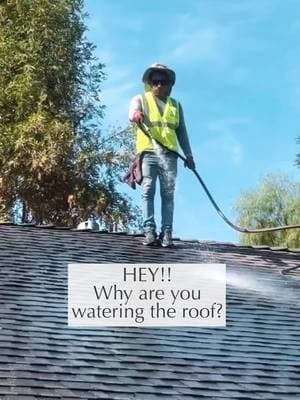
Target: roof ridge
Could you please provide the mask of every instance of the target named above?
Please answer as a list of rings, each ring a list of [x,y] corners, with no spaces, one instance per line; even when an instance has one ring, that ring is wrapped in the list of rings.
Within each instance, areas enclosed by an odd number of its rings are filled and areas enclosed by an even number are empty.
[[[64,230],[68,230],[76,233],[80,233],[84,232],[96,234],[108,234],[124,236],[135,237],[142,237],[144,233],[115,232],[111,232],[107,229],[97,230],[97,231],[89,228],[87,229],[78,229],[65,226],[57,226],[53,224],[37,224],[31,223],[17,224],[10,222],[0,222],[0,226],[7,226],[26,227],[38,229]],[[187,239],[182,239],[174,236],[173,240],[177,241],[193,243],[197,243],[211,245],[221,246],[223,245],[236,247],[241,248],[246,248],[258,250],[269,250],[275,252],[300,253],[300,248],[290,248],[286,246],[279,246],[257,245],[248,245],[240,243],[228,242],[217,241],[211,240]]]

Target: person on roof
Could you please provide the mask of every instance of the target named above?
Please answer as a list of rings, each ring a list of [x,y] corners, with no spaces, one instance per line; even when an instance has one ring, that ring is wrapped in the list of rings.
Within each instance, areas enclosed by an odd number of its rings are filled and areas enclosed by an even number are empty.
[[[186,158],[185,166],[191,169],[195,169],[195,165],[184,120],[183,110],[179,102],[170,96],[176,77],[175,72],[163,64],[155,63],[145,70],[142,80],[145,85],[145,93],[136,96],[131,100],[129,110],[129,120],[135,123],[136,133],[136,150],[137,154],[143,153],[142,162],[142,172],[143,178],[142,185],[143,227],[145,236],[143,245],[152,245],[157,244],[156,224],[154,216],[154,201],[157,178],[160,183],[161,207],[161,231],[159,239],[163,247],[169,247],[173,245],[172,239],[175,183],[177,174],[177,155],[155,144],[139,127],[141,123],[145,124],[150,130],[152,136],[169,149],[178,151],[177,140]]]

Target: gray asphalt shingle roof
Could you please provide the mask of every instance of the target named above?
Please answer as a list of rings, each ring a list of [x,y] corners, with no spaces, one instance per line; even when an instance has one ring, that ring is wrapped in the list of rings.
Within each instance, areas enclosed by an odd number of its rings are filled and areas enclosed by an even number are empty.
[[[300,269],[294,269],[284,276],[280,272],[286,268],[297,267],[300,263],[300,252],[265,249],[257,249],[229,244],[191,241],[176,241],[174,249],[148,248],[142,246],[140,237],[112,234],[6,225],[0,225],[0,400],[53,399],[134,399],[143,400],[166,399],[243,399],[292,400],[300,398]],[[205,262],[226,263],[228,272],[227,297],[227,328],[126,328],[72,329],[67,326],[67,264],[71,262],[111,263],[115,262],[138,263],[200,263]]]

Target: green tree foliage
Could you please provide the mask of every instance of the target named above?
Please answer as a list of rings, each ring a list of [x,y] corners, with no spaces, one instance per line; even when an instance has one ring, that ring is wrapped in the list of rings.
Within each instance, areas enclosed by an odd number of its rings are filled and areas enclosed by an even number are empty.
[[[287,177],[281,176],[270,175],[263,178],[258,189],[252,192],[248,192],[241,195],[236,204],[235,208],[238,214],[238,225],[254,229],[296,224],[300,224],[300,183],[293,183]],[[241,240],[243,244],[256,245],[285,246],[292,248],[300,248],[300,229],[292,229],[288,230],[278,231],[271,233],[249,234],[242,234]]]
[[[8,0],[0,3],[0,214],[6,217],[17,198],[23,202],[25,210],[31,210],[35,223],[75,224],[93,210],[112,222],[128,225],[136,219],[136,213],[129,199],[117,191],[117,184],[124,169],[133,140],[125,129],[118,133],[111,132],[103,137],[99,130],[104,108],[99,97],[101,83],[105,77],[104,66],[94,58],[94,46],[86,40],[82,0]],[[69,208],[78,210],[70,217]],[[22,219],[26,220],[27,214],[24,210]]]

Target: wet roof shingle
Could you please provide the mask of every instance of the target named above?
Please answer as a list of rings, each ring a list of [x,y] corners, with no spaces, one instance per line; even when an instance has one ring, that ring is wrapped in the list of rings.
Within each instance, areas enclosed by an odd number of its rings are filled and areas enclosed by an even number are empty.
[[[290,400],[300,398],[300,270],[296,268],[300,263],[300,253],[295,251],[279,251],[208,242],[176,241],[174,249],[148,248],[141,245],[141,238],[132,236],[19,226],[0,225],[0,400],[59,399],[133,399],[144,400],[167,399],[245,399]],[[119,262],[134,263],[227,263],[227,328],[124,328],[72,329],[67,326],[67,265],[71,262],[109,263]],[[281,270],[293,268],[287,275],[281,275]]]

